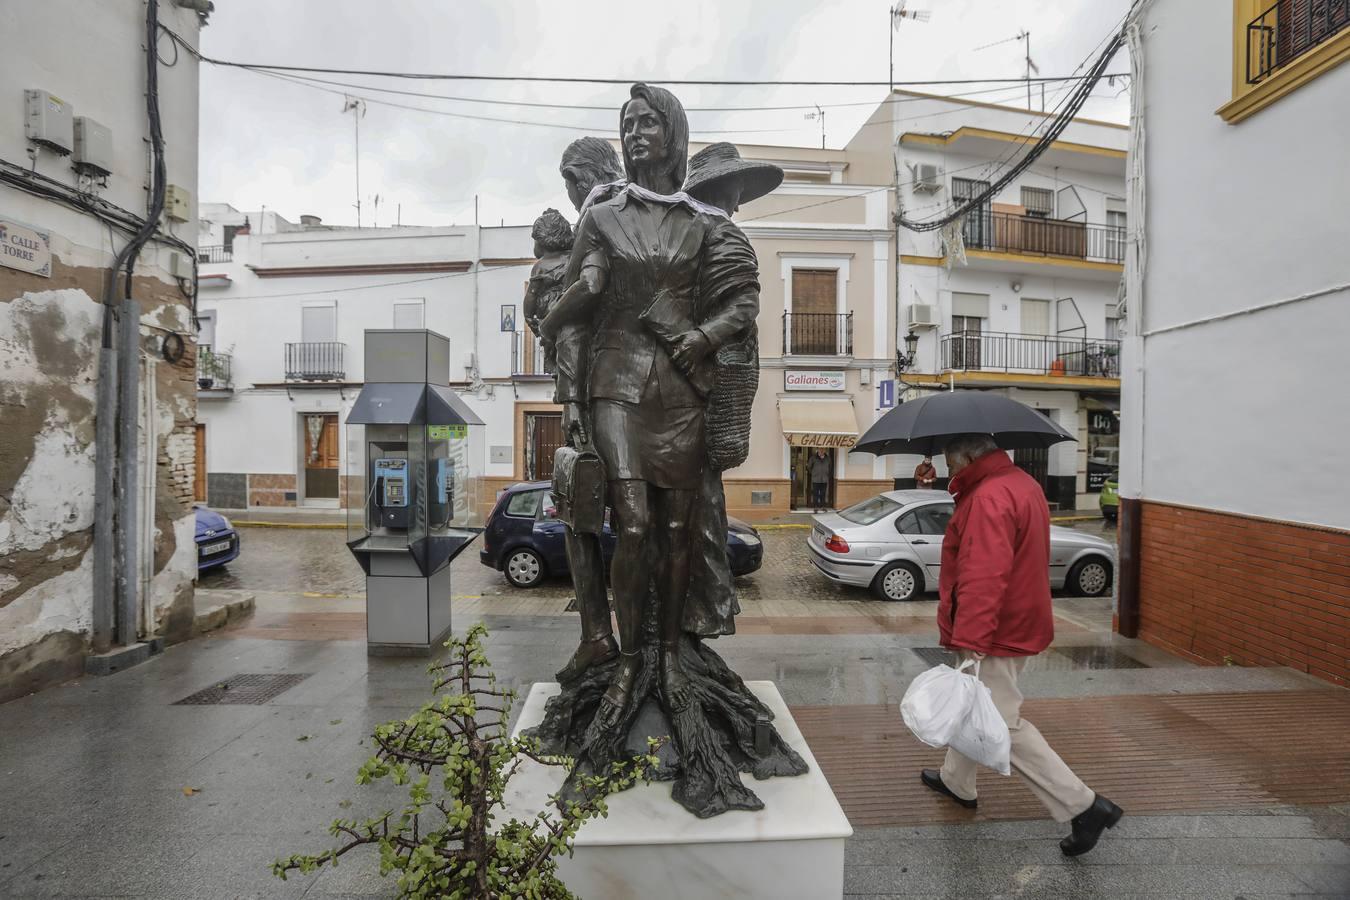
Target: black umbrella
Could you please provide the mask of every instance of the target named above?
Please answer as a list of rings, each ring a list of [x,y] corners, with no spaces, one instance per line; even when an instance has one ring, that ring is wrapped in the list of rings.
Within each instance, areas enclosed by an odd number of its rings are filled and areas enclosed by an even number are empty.
[[[999,395],[978,391],[948,391],[905,402],[889,412],[868,429],[852,450],[880,455],[907,453],[929,455],[940,454],[948,440],[958,435],[973,433],[990,435],[1004,449],[1045,448],[1059,442],[1076,440],[1070,433],[1031,407]]]

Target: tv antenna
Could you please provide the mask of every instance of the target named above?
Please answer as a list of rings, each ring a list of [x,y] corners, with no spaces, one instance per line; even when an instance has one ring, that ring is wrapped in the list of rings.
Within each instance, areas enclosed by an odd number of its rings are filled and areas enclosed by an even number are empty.
[[[805,114],[804,118],[808,120],[819,120],[821,127],[821,149],[826,149],[825,118],[825,110],[818,105],[815,105],[815,112]]]
[[[902,21],[908,19],[918,22],[928,22],[931,17],[931,10],[913,10],[905,8],[908,0],[901,0],[889,9],[890,26],[889,85],[890,91],[894,92],[894,37],[899,28]]]
[[[1032,107],[1031,80],[1033,73],[1039,74],[1039,68],[1033,60],[1030,53],[1030,30],[1023,29],[1017,35],[974,48],[977,51],[1001,45],[1015,41],[1024,41],[1024,52],[1025,76],[1027,95],[1027,104],[1029,111]],[[1044,112],[1044,85],[1042,82],[1042,96],[1041,111]]]
[[[359,173],[359,124],[366,111],[366,105],[364,100],[347,96],[345,101],[342,113],[352,112],[354,117],[355,137],[355,173],[356,199],[355,206],[357,218],[357,227],[361,228],[361,195]]]

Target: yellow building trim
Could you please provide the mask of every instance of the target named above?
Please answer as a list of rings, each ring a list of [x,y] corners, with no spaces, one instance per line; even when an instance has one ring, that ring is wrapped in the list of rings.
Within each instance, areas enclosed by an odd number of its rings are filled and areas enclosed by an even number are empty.
[[[1028,136],[969,126],[962,126],[950,134],[944,135],[935,135],[909,132],[902,134],[900,140],[905,143],[916,143],[943,146],[949,145],[963,138],[983,138],[1007,143],[1026,144],[1034,143]],[[1051,149],[1095,155],[1124,160],[1127,155],[1127,151],[1067,141],[1054,141],[1051,145]]]
[[[957,387],[972,386],[1018,386],[1038,388],[1082,389],[1105,391],[1119,391],[1121,379],[1101,377],[978,371],[954,371],[939,377],[945,382],[954,383]]]
[[[902,254],[900,258],[902,264],[926,266],[939,266],[943,265],[945,261],[945,257],[937,257]]]
[[[1267,6],[1268,0],[1234,0],[1233,89],[1233,99],[1215,111],[1227,124],[1237,124],[1330,70],[1350,59],[1350,28],[1344,29],[1338,34],[1274,72],[1263,81],[1255,85],[1247,84],[1247,25],[1258,17]]]
[[[1074,258],[981,250],[966,249],[967,259],[983,259],[1004,262],[1019,262],[1037,264],[1045,264],[1098,271],[1115,272],[1123,272],[1123,264],[1085,260]]]

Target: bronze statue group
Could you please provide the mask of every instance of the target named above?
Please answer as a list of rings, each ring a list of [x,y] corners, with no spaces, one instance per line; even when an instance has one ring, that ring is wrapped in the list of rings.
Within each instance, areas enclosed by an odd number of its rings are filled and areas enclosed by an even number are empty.
[[[609,142],[592,136],[574,141],[563,153],[560,170],[580,219],[574,230],[557,210],[547,210],[533,225],[536,258],[524,302],[525,318],[543,345],[546,369],[554,375],[567,441],[555,459],[555,501],[567,526],[567,550],[582,627],[579,645],[558,675],[561,688],[536,731],[548,751],[576,756],[578,773],[594,774],[646,749],[647,737],[667,737],[657,777],[674,781],[673,798],[700,817],[764,805],[740,780],[742,771],[760,778],[805,773],[806,764],[771,727],[772,714],[706,642],[733,632],[739,608],[726,554],[727,521],[721,472],[745,461],[758,374],[756,319],[759,306],[758,263],[750,242],[731,218],[739,205],[769,193],[783,181],[780,168],[742,159],[732,144],[713,144],[689,158],[687,118],[678,98],[662,88],[636,83],[620,112],[622,162]],[[617,541],[608,579],[598,543],[607,506]],[[618,639],[611,628],[611,592]]]

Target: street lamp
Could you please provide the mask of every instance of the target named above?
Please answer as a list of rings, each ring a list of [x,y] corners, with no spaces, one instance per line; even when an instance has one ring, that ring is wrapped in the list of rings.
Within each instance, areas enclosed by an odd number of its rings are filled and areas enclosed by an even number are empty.
[[[896,362],[897,379],[909,368],[915,364],[919,339],[918,335],[911,329],[903,340],[905,351],[901,352],[897,349]]]

